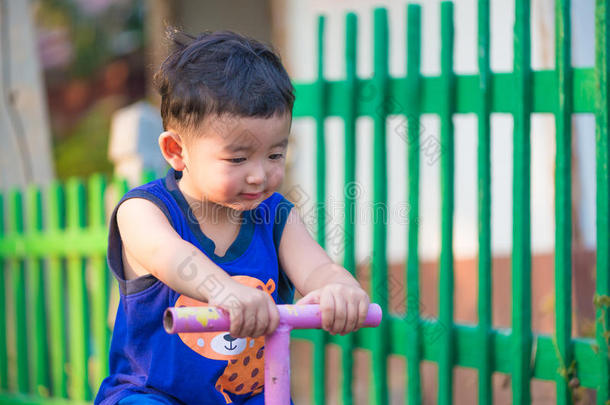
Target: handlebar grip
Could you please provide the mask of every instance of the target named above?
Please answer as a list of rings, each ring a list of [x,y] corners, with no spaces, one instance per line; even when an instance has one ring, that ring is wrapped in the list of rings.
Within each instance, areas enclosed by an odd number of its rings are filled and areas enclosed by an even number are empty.
[[[223,309],[206,306],[194,306],[192,307],[170,307],[166,309],[163,318],[163,324],[167,333],[173,334],[177,333],[225,331],[230,330],[230,316]],[[284,324],[292,329],[306,329],[321,328],[322,317],[318,303],[308,305],[277,305],[280,316],[280,324]],[[382,317],[381,307],[374,303],[369,305],[369,309],[364,323],[364,327],[375,327],[380,324]]]

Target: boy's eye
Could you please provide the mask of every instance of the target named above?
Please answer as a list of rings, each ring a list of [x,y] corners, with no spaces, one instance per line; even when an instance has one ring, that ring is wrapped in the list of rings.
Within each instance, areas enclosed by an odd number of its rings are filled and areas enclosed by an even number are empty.
[[[277,160],[282,158],[283,156],[283,154],[274,154],[270,155],[270,157],[272,160]]]
[[[233,159],[229,159],[227,160],[231,162],[232,163],[240,163],[246,160],[246,158],[231,158]]]

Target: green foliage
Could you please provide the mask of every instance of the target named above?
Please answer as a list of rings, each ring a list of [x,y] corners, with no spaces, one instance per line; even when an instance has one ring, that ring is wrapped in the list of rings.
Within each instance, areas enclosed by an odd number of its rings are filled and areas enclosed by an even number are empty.
[[[95,104],[70,133],[64,138],[56,142],[54,146],[54,159],[56,163],[57,176],[61,179],[66,179],[72,176],[85,177],[98,172],[112,174],[113,166],[107,157],[111,114],[117,107],[114,99],[106,98]]]
[[[94,13],[87,12],[73,0],[41,0],[36,3],[37,7],[36,17],[37,25],[48,29],[63,28],[68,30],[74,56],[67,72],[71,77],[85,78],[91,76],[102,66],[116,57],[130,52],[143,46],[144,40],[144,16],[145,2],[141,0],[133,0],[129,2],[113,2],[106,8]]]

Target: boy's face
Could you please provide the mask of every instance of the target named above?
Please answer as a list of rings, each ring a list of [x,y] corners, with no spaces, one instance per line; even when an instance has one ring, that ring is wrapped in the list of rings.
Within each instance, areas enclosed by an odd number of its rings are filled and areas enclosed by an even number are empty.
[[[286,114],[263,118],[239,117],[228,115],[207,117],[192,134],[183,151],[185,168],[180,182],[186,192],[200,201],[213,203],[240,211],[253,209],[277,190],[284,178],[285,158],[291,122],[291,114]]]

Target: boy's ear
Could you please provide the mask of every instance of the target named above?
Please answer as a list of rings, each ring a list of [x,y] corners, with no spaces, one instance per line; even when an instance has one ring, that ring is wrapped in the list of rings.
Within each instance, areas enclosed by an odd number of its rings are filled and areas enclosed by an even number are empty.
[[[183,171],[185,167],[184,154],[184,144],[181,138],[176,132],[169,130],[170,131],[165,131],[159,135],[158,141],[161,152],[163,156],[173,169],[177,171]]]

